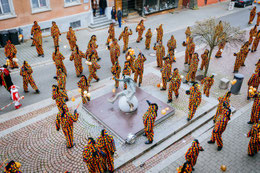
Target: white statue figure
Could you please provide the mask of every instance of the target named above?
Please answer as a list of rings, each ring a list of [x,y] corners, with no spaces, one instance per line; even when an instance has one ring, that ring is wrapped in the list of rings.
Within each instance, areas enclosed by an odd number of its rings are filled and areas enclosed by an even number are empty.
[[[127,89],[122,91],[118,93],[117,93],[115,97],[111,99],[108,99],[109,102],[114,103],[119,97],[119,108],[124,112],[132,112],[136,110],[138,105],[138,101],[136,97],[135,96],[136,89],[136,85],[133,79],[127,76],[126,76],[122,79],[115,79],[115,80],[126,83],[127,85]]]

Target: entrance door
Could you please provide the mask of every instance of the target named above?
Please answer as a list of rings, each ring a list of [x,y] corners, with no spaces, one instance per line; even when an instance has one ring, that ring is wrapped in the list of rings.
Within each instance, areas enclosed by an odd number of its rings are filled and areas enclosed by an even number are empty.
[[[135,0],[128,0],[128,7],[129,13],[133,12],[135,9]]]

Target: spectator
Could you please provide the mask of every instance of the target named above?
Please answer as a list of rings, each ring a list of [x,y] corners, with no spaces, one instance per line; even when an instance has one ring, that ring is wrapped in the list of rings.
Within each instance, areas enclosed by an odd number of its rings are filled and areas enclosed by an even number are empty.
[[[107,6],[107,4],[106,0],[99,0],[100,14],[100,15],[104,15],[105,14],[105,10]]]
[[[117,16],[118,21],[119,25],[119,28],[121,28],[122,12],[120,7],[119,9],[118,7]]]
[[[113,6],[111,11],[111,15],[112,23],[116,23],[116,11],[115,6]]]
[[[96,14],[96,11],[98,7],[97,0],[93,0],[92,7],[93,11],[93,15],[95,18]]]

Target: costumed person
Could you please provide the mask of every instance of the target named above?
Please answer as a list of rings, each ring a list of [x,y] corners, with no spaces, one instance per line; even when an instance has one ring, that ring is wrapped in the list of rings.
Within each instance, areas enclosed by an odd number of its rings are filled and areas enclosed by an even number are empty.
[[[212,135],[210,141],[207,142],[210,144],[214,144],[216,140],[218,148],[216,149],[219,151],[223,148],[222,135],[226,128],[229,120],[230,120],[231,110],[229,104],[225,102],[223,102],[223,109],[220,117],[216,122],[213,130],[212,131]]]
[[[189,25],[186,29],[185,33],[186,37],[187,40],[190,36],[191,38],[191,31]]]
[[[63,70],[60,68],[58,68],[57,71],[57,81],[58,87],[63,93],[65,97],[65,101],[68,101],[68,97],[66,87],[66,79],[67,77]]]
[[[249,42],[248,41],[242,46],[241,53],[241,66],[245,66],[245,61],[250,50],[249,46],[250,46]]]
[[[139,76],[139,79],[138,86],[141,87],[143,77],[144,67],[144,62],[146,61],[146,57],[140,52],[137,59],[135,60],[134,65],[135,68],[134,79],[135,82],[136,84]]]
[[[167,62],[164,63],[162,68],[160,70],[162,77],[162,88],[159,90],[163,90],[162,91],[167,89],[167,82],[169,81],[171,73],[171,64],[169,63],[165,63]],[[166,61],[166,59],[169,59],[169,57],[164,58],[165,62]]]
[[[111,43],[109,47],[108,45],[108,49],[110,52],[110,56],[112,65],[116,62],[118,62],[118,57],[120,57],[120,47],[117,41],[117,39],[114,39],[112,43],[112,45]]]
[[[241,68],[242,62],[242,48],[241,48],[238,53],[234,53],[234,55],[236,58],[234,66],[234,70],[233,73],[238,73],[240,66]]]
[[[87,47],[86,56],[88,60],[89,58],[89,57],[94,51],[96,55],[95,56],[95,57],[97,60],[98,61],[102,60],[101,59],[98,55],[98,54],[97,50],[98,46],[96,42],[97,42],[97,38],[96,35],[92,35],[90,40],[88,44],[88,49]]]
[[[75,32],[72,27],[69,27],[69,31],[67,33],[67,39],[69,42],[70,48],[72,52],[76,46],[77,36],[76,38]]]
[[[182,165],[184,166],[179,166],[177,169],[177,173],[192,173],[192,167],[190,162],[188,161],[187,161]]]
[[[253,88],[251,87],[255,88],[256,92],[257,91],[260,83],[260,73],[259,69],[258,72],[256,69],[255,73],[253,73],[248,82],[248,90],[247,99],[248,101],[251,97],[250,93],[249,92],[250,88]]]
[[[173,51],[174,52],[177,46],[176,45],[176,40],[173,35],[172,35],[170,39],[167,44],[168,50],[168,54]]]
[[[162,68],[163,64],[163,58],[165,55],[165,50],[164,46],[163,46],[161,41],[159,41],[157,45],[157,43],[155,43],[153,48],[156,52],[157,62],[157,67],[158,67]]]
[[[116,150],[115,143],[114,139],[112,135],[108,135],[107,131],[104,128],[101,132],[101,134],[97,139],[97,146],[104,154],[105,152],[105,157],[103,156],[105,163],[106,167],[107,167],[109,172],[111,173],[114,172],[114,154]]]
[[[157,43],[162,42],[163,38],[163,30],[162,25],[161,23],[157,29],[156,27],[157,35],[157,42],[156,40]]]
[[[88,65],[89,71],[88,84],[90,84],[90,82],[91,82],[93,78],[98,82],[100,80],[97,75],[96,73],[98,69],[102,68],[101,67],[97,62],[97,58],[96,58],[94,53],[89,56],[89,61]]]
[[[257,50],[260,39],[260,29],[257,33],[253,42],[252,49],[251,47],[251,52],[255,52]]]
[[[207,65],[208,65],[209,57],[208,58],[209,54],[209,50],[207,49],[206,48],[203,54],[201,54],[202,63],[201,61],[200,71],[201,69],[202,71],[205,67],[205,70]]]
[[[205,94],[207,98],[208,96],[209,98],[210,92],[210,90],[212,86],[214,83],[214,75],[209,76],[211,77],[204,77],[206,78],[202,79],[201,84],[203,85],[204,83],[203,94]]]
[[[254,6],[252,10],[250,12],[249,20],[248,24],[252,24],[253,21],[255,17],[256,13],[256,6]]]
[[[112,43],[115,38],[115,33],[114,24],[112,23],[111,23],[108,31],[108,35],[109,33],[106,44],[107,44],[108,46],[111,41]]]
[[[17,52],[17,50],[15,46],[16,45],[11,44],[11,42],[9,39],[6,43],[5,48],[4,46],[5,50],[5,56],[9,59],[6,61],[9,61],[9,63],[7,63],[7,66],[10,66],[11,69],[15,68],[19,68],[18,65],[16,56]]]
[[[60,112],[64,111],[63,110],[62,106],[67,103],[65,103],[65,98],[68,96],[60,89],[59,89],[57,85],[52,85],[52,99],[55,100],[57,107],[59,111]]]
[[[189,72],[187,73],[185,82],[183,83],[187,83],[191,80],[192,83],[196,82],[195,81],[195,79],[198,67],[199,61],[198,54],[196,53],[195,52],[192,56],[192,58],[190,64]]]
[[[59,112],[56,117],[56,130],[59,131],[61,127],[66,139],[67,147],[68,148],[72,148],[74,145],[73,140],[74,142],[73,131],[73,125],[78,119],[79,114],[77,113],[77,109],[74,110],[74,114],[73,115],[70,113],[68,108],[66,104],[65,103],[62,107],[62,112]]]
[[[56,69],[57,69],[61,68],[63,72],[67,75],[67,71],[65,66],[63,62],[63,61],[65,58],[59,50],[59,46],[55,47],[55,52],[53,52],[52,58],[56,67]]]
[[[126,54],[125,55],[125,60],[130,61],[130,65],[133,66],[135,61],[136,56],[135,55],[134,50],[132,53],[132,49],[133,50],[130,46]]]
[[[14,102],[15,109],[18,109],[23,105],[20,103],[21,97],[19,96],[18,87],[14,85],[12,85],[10,90],[11,96],[11,97]]]
[[[158,109],[158,105],[155,103],[151,103],[150,101],[146,100],[149,106],[147,111],[146,112],[143,116],[144,132],[145,130],[144,136],[145,136],[149,139],[144,143],[147,144],[151,144],[153,141],[154,136],[154,132],[153,129],[155,124],[155,120],[157,116]]]
[[[129,40],[129,36],[132,35],[132,31],[131,28],[129,32],[128,29],[128,27],[125,27],[124,30],[120,35],[118,40],[120,41],[122,37],[123,39],[124,45],[123,49],[123,53],[125,53],[127,51],[128,47]]]
[[[118,61],[117,60],[114,64],[113,66],[112,64],[111,70],[112,76],[113,74],[113,78],[115,81],[115,88],[117,89],[119,86],[119,81],[114,79],[119,79],[120,78],[121,68]]]
[[[51,35],[53,38],[54,43],[54,47],[60,46],[59,45],[59,37],[61,34],[59,29],[56,23],[56,22],[53,21],[52,24],[51,31]]]
[[[130,77],[131,76],[131,72],[135,73],[135,69],[133,65],[134,64],[131,64],[130,60],[126,60],[124,64],[124,68],[122,73],[124,77],[125,76],[129,76]],[[128,89],[127,88],[127,83],[124,83],[124,90]]]
[[[143,18],[139,23],[136,28],[136,32],[138,32],[138,37],[136,41],[138,43],[144,38],[142,36],[145,29],[144,22]]]
[[[145,47],[148,51],[150,48],[152,36],[151,28],[149,28],[146,33],[145,35],[146,39],[145,43]]]
[[[223,51],[225,47],[227,41],[226,40],[226,34],[224,34],[220,37],[218,37],[219,44],[218,45],[218,50],[215,56],[217,58],[221,58],[222,56]]]
[[[81,95],[82,99],[82,103],[84,104],[88,103],[86,102],[91,100],[90,99],[88,96],[86,98],[84,92],[86,91],[88,94],[89,90],[89,85],[87,81],[87,79],[85,75],[82,75],[80,79],[77,84],[78,88],[80,88]]]
[[[260,91],[258,91],[254,94],[253,99],[254,97],[254,101],[251,112],[251,117],[249,122],[247,123],[249,124],[258,123],[260,118]]]
[[[187,121],[190,121],[193,117],[195,115],[196,111],[200,104],[202,99],[202,95],[200,90],[199,89],[199,85],[196,83],[194,83],[192,87],[191,86],[190,90],[187,90],[186,93],[188,95],[190,95],[189,100],[189,105],[188,109],[189,111]]]
[[[23,78],[23,88],[25,93],[29,92],[28,89],[28,84],[30,84],[33,89],[34,89],[36,93],[40,93],[40,92],[37,86],[36,85],[34,80],[32,76],[33,71],[31,67],[28,63],[27,61],[24,61],[23,65],[20,70],[20,74]]]
[[[217,36],[219,40],[219,38],[222,38],[218,36],[221,36],[223,33],[223,28],[224,30],[223,25],[223,24],[221,20],[220,19],[219,23],[215,28],[215,36]]]
[[[248,155],[252,157],[253,156],[258,153],[258,152],[260,149],[260,125],[259,123],[255,123],[252,127],[250,131],[248,132],[247,137],[251,137],[248,145]]]
[[[75,48],[71,54],[70,59],[70,61],[73,61],[74,59],[74,64],[76,72],[77,77],[80,77],[81,73],[82,75],[83,70],[82,63],[82,59],[85,58],[85,54],[81,51],[79,49],[77,45],[75,45]]]
[[[260,12],[258,12],[257,15],[257,20],[256,25],[259,26],[260,22]]]
[[[40,56],[44,57],[44,52],[42,46],[42,32],[40,27],[36,21],[34,21],[34,24],[31,30],[31,33],[33,41],[32,46],[34,45],[36,46],[36,50],[38,54],[38,58]]]
[[[185,55],[185,63],[183,64],[187,64],[190,65],[193,53],[194,53],[195,49],[195,42],[194,44],[193,39],[192,37],[188,37],[186,43],[184,40],[183,45],[184,46],[186,46]]]
[[[103,157],[100,149],[98,148],[94,139],[90,137],[89,139],[88,137],[88,144],[84,147],[83,152],[83,160],[86,164],[90,173],[103,173],[104,171],[104,167],[103,169],[104,163],[104,161],[102,157]],[[103,155],[105,155],[104,153]]]
[[[195,170],[194,167],[197,161],[198,155],[199,157],[199,153],[200,151],[204,151],[204,150],[200,145],[199,141],[196,138],[192,143],[192,145],[187,151],[185,155],[185,160],[191,163],[192,169],[193,172]]]
[[[10,71],[8,70],[6,65],[5,64],[2,68],[0,65],[0,86],[4,86],[9,93],[11,88],[11,87],[13,84],[10,74]]]
[[[22,173],[21,169],[20,171],[21,164],[18,162],[16,162],[12,160],[5,166],[4,173]]]
[[[230,102],[231,92],[229,91],[223,96],[218,98],[219,104],[218,102],[218,106],[216,112],[216,113],[213,118],[213,121],[216,122],[219,117],[222,113],[223,109],[223,103],[226,102],[227,107],[230,107]]]
[[[255,37],[257,33],[257,25],[256,25],[250,30],[249,35],[249,41],[248,41],[251,46],[252,40],[253,42],[253,37]]]
[[[182,80],[180,76],[178,68],[175,68],[173,71],[173,73],[170,78],[169,80],[170,80],[169,88],[168,93],[168,102],[166,103],[171,103],[172,101],[172,99],[173,91],[177,100],[178,97],[179,95],[179,89],[181,84],[181,80]]]

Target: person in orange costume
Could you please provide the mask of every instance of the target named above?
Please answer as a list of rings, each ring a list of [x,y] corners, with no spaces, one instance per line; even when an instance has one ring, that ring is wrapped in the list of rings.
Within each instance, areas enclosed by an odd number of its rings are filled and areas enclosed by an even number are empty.
[[[132,31],[131,28],[129,32],[128,29],[128,27],[125,27],[124,30],[120,35],[118,40],[120,41],[122,37],[123,39],[124,45],[123,49],[123,53],[125,53],[127,51],[128,47],[129,40],[129,36],[132,35]]]
[[[173,35],[172,35],[170,39],[167,43],[168,51],[168,55],[172,50],[174,52],[177,46],[176,45],[176,40]]]
[[[145,35],[146,39],[145,43],[145,47],[148,51],[150,48],[150,47],[152,36],[151,28],[149,28],[146,33]]]
[[[36,85],[32,76],[33,71],[31,67],[26,60],[25,62],[24,60],[24,63],[20,70],[20,74],[23,78],[23,84],[24,92],[27,92],[25,93],[29,92],[28,89],[28,83],[30,84],[35,91],[36,93],[40,93],[40,91],[39,91],[37,86]]]
[[[69,42],[70,48],[72,52],[76,46],[77,36],[76,38],[75,32],[72,27],[69,27],[69,31],[67,33],[67,39]]]
[[[247,137],[251,137],[248,145],[248,155],[252,157],[253,156],[258,153],[258,152],[260,148],[260,125],[259,123],[255,123],[252,127],[250,131],[248,132]]]
[[[5,56],[8,58],[10,67],[11,69],[15,68],[19,68],[18,63],[15,61],[13,60],[16,59],[17,50],[15,46],[12,44],[11,43],[10,39],[9,41],[8,39],[7,43],[4,48],[5,48]]]
[[[138,37],[136,41],[138,43],[144,38],[142,36],[145,29],[144,22],[144,20],[141,20],[137,26],[136,28],[136,32],[138,32]]]
[[[131,64],[130,60],[126,60],[124,64],[124,67],[122,72],[123,76],[129,76],[130,77],[132,72],[135,73],[135,69],[133,65],[134,64]],[[127,83],[124,83],[124,90],[127,89]]]
[[[162,25],[161,23],[157,29],[156,27],[157,35],[157,43],[164,41],[163,40],[163,30]]]
[[[72,148],[75,144],[73,143],[74,139],[73,134],[73,125],[78,119],[79,114],[77,113],[77,109],[74,110],[74,114],[73,115],[70,113],[68,108],[66,104],[65,103],[62,107],[62,112],[59,112],[56,117],[56,130],[59,131],[61,127],[66,139],[67,144],[67,148]]]
[[[105,157],[103,157],[105,162],[106,167],[107,167],[109,172],[111,173],[114,172],[114,154],[116,150],[114,139],[112,135],[108,135],[107,131],[104,128],[101,132],[101,134],[97,139],[97,146],[104,154],[105,152]]]
[[[16,162],[12,160],[5,166],[4,173],[21,173],[23,172],[19,169],[21,166],[22,165],[18,162]]]
[[[207,64],[208,66],[209,56],[208,58],[209,54],[209,50],[207,49],[206,48],[204,52],[201,56],[201,60],[202,59],[200,70],[203,70],[205,68],[206,69]]]
[[[168,66],[167,71],[167,81],[168,83],[172,72],[172,66],[173,62],[177,62],[175,60],[174,53],[172,54],[173,51],[170,51],[170,54],[167,54],[169,55],[163,58],[164,62],[165,63],[163,64]]]
[[[166,63],[164,63],[164,64],[160,71],[161,71],[162,79],[162,88],[159,90],[163,91],[167,89],[167,82],[169,79],[170,74],[169,73],[170,65]]]
[[[108,49],[110,52],[110,56],[112,65],[114,65],[115,62],[118,62],[118,57],[120,57],[120,47],[117,41],[117,39],[114,39],[111,45],[107,47],[109,48]]]
[[[63,72],[67,75],[67,71],[65,66],[63,62],[63,60],[66,58],[60,53],[59,49],[59,45],[58,47],[55,47],[55,52],[53,52],[52,58],[56,67],[56,69],[61,68]]]
[[[65,98],[68,96],[60,89],[59,89],[57,85],[52,85],[52,99],[55,100],[57,108],[58,108],[59,112],[62,112],[63,111],[62,107],[65,103]]]
[[[218,45],[218,50],[215,56],[217,58],[221,58],[222,56],[223,49],[225,48],[226,42],[226,36],[224,33],[222,36],[217,39],[220,39],[220,41]]]
[[[40,56],[44,57],[44,52],[42,46],[42,32],[40,27],[36,21],[34,21],[34,24],[31,30],[31,33],[33,41],[32,46],[36,45],[34,46],[36,46],[36,50],[38,54],[38,58]]]
[[[257,49],[260,39],[260,29],[257,33],[253,42],[252,49],[251,47],[251,52],[255,52]]]
[[[163,58],[165,55],[165,50],[164,46],[163,46],[161,41],[160,40],[158,44],[155,43],[153,48],[156,52],[157,62],[157,67],[158,67],[162,68],[163,64]]]
[[[74,64],[76,72],[77,77],[80,77],[81,73],[82,75],[83,70],[82,63],[82,59],[85,58],[85,54],[81,51],[79,49],[77,45],[75,45],[75,48],[71,54],[70,59],[70,61],[73,61],[74,59]]]
[[[111,69],[111,73],[112,73],[115,81],[115,88],[118,88],[119,86],[119,82],[120,81],[116,80],[115,79],[119,79],[120,78],[121,68],[117,60],[112,67]]]
[[[248,41],[251,46],[252,40],[253,42],[253,37],[255,37],[257,33],[257,25],[256,25],[250,30],[249,35],[249,41]]]
[[[101,66],[97,63],[97,59],[95,58],[95,54],[91,54],[90,57],[88,67],[89,67],[89,71],[88,84],[90,84],[90,83],[93,78],[98,82],[100,80],[96,74],[97,70],[101,68]]]
[[[188,161],[187,161],[182,165],[184,166],[179,166],[177,169],[177,173],[192,173],[192,167],[190,162]]]
[[[109,44],[111,41],[112,43],[115,38],[115,32],[114,25],[112,22],[109,27],[108,34],[110,35],[108,36],[106,44],[109,45]]]
[[[230,120],[231,110],[228,104],[229,103],[223,102],[223,108],[222,113],[220,117],[215,124],[214,129],[212,131],[212,135],[210,141],[207,142],[210,144],[214,144],[216,140],[218,148],[216,149],[219,151],[223,148],[222,135],[226,128],[229,120]]]
[[[256,13],[256,6],[254,6],[252,10],[250,12],[249,20],[248,24],[252,24],[253,21],[255,17]]]
[[[258,91],[254,94],[253,99],[254,97],[254,102],[252,108],[250,122],[249,120],[248,124],[258,123],[259,122],[260,114],[260,92]]]
[[[139,81],[138,86],[140,87],[142,83],[143,75],[144,67],[144,63],[146,60],[145,56],[140,52],[137,59],[135,60],[134,65],[135,69],[134,78],[135,83],[137,83],[137,80],[139,76]]]
[[[33,39],[32,38],[33,41],[31,46],[34,46],[35,44],[35,40],[36,40],[35,38],[34,40],[35,34],[36,36],[39,31],[41,35],[41,27],[39,26],[37,21],[34,21],[34,24],[31,29],[31,36]],[[40,43],[42,43],[42,40],[40,40]]]
[[[61,68],[58,68],[57,71],[57,81],[58,87],[64,94],[66,102],[67,100],[68,102],[68,97],[66,87],[66,77],[67,77],[65,73],[63,72]]]
[[[241,67],[242,63],[242,48],[241,48],[238,53],[234,53],[234,56],[236,56],[235,64],[234,65],[234,69],[233,73],[237,73],[238,72],[240,67]]]
[[[223,96],[218,98],[219,103],[217,108],[216,113],[213,118],[213,121],[216,122],[221,114],[222,114],[223,108],[224,110],[223,105],[223,103],[226,102],[227,107],[230,107],[230,102],[231,92],[229,91]]]
[[[256,69],[255,74],[254,72],[248,81],[248,92],[247,99],[248,101],[251,97],[249,92],[250,88],[251,87],[255,88],[257,92],[260,82],[260,72],[259,70],[257,71]]]
[[[143,116],[144,132],[145,132],[144,135],[145,136],[149,139],[144,143],[147,144],[151,144],[153,142],[154,134],[153,127],[154,129],[155,120],[157,116],[158,109],[158,105],[155,103],[151,103],[150,101],[146,100],[149,106],[147,111],[146,112]]]
[[[85,75],[82,75],[80,79],[77,84],[78,86],[79,89],[80,87],[81,98],[82,96],[82,103],[84,104],[88,102],[86,101],[90,101],[90,98],[89,97],[85,97],[84,94],[85,91],[89,92],[89,85],[87,81],[87,79]]]
[[[188,64],[190,65],[193,53],[194,53],[195,49],[195,42],[194,44],[193,39],[192,37],[188,37],[186,42],[183,42],[183,46],[186,46],[185,55],[185,63],[183,64]]]
[[[52,23],[51,32],[51,36],[53,37],[54,45],[55,47],[59,46],[59,37],[61,34],[59,29],[56,23],[56,22],[53,21]]]
[[[188,95],[190,95],[189,102],[189,108],[188,106],[189,111],[187,121],[190,121],[193,117],[195,115],[196,111],[199,106],[201,102],[201,99],[202,95],[200,90],[199,89],[199,85],[196,83],[194,83],[192,87],[191,86],[190,90],[187,90],[186,93]]]
[[[258,12],[257,15],[257,20],[256,25],[259,26],[260,22],[260,12]]]
[[[241,66],[245,66],[245,61],[250,50],[249,47],[250,45],[248,41],[242,46],[242,48],[241,52],[242,50],[241,54],[242,52],[241,57]]]
[[[188,83],[191,79],[191,82],[195,82],[196,72],[197,72],[199,60],[198,55],[197,53],[194,53],[192,58],[190,66],[189,71],[186,76],[186,79],[184,83]]]
[[[168,102],[166,103],[171,103],[172,101],[172,95],[174,91],[176,99],[178,98],[179,94],[179,90],[181,83],[181,79],[178,68],[175,68],[171,77],[170,76],[170,81],[168,93]]]
[[[187,27],[185,32],[186,38],[187,39],[191,36],[191,32],[190,27]]]
[[[200,145],[199,141],[196,139],[194,139],[193,143],[192,141],[192,146],[188,149],[185,155],[185,160],[189,162],[190,162],[192,169],[193,172],[195,170],[194,167],[197,161],[197,159],[199,155],[200,151],[204,151],[204,150]]]
[[[201,82],[201,84],[205,84],[204,85],[203,93],[207,96],[205,97],[209,97],[210,91],[211,88],[214,83],[214,75],[209,76],[211,77],[205,77]]]

